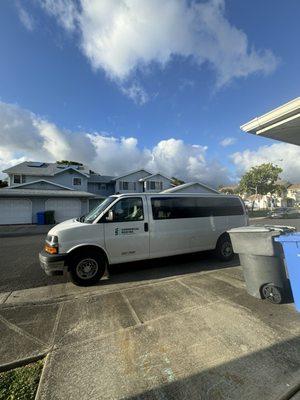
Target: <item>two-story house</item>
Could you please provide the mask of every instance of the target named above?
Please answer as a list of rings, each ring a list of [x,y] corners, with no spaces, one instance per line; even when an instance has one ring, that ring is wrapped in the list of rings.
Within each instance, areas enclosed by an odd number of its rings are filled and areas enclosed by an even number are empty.
[[[159,192],[172,187],[171,179],[159,173],[153,174],[145,170],[136,171],[117,177],[101,175],[90,170],[87,166],[79,164],[73,165],[68,164],[26,161],[2,171],[8,174],[8,187],[0,190],[0,224],[16,224],[35,223],[37,219],[36,212],[48,210],[55,210],[55,220],[58,222],[84,214],[108,196],[115,193],[137,192]]]
[[[95,198],[94,194],[88,192],[88,180],[90,176],[90,170],[85,165],[72,165],[56,163],[35,162],[30,161],[21,163],[3,171],[8,174],[8,187],[0,190],[0,224],[16,224],[37,223],[37,211],[53,210],[55,213],[55,219],[57,223],[86,213],[89,209],[89,200]]]
[[[287,196],[288,206],[300,206],[300,185],[299,183],[297,184],[293,184],[288,187],[287,192]]]
[[[174,186],[171,179],[159,173],[153,174],[143,169],[136,171],[114,178],[115,184],[115,193],[128,193],[137,192],[135,193],[150,192],[157,193],[167,189]]]
[[[53,163],[37,162],[24,162],[2,171],[8,174],[8,187],[21,187],[21,184],[28,189],[30,188],[35,189],[47,189],[45,188],[54,189],[58,185],[60,185],[71,189],[87,191],[87,184],[90,173],[88,167],[81,165],[74,165]]]

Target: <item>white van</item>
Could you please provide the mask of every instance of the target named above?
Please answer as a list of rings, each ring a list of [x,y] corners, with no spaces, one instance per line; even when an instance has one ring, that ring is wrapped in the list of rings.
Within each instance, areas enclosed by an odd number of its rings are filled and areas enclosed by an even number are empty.
[[[244,204],[239,197],[219,194],[142,194],[123,194],[110,196],[97,207],[85,216],[58,224],[50,230],[47,236],[44,249],[39,256],[41,266],[48,275],[54,275],[63,274],[65,270],[69,271],[73,282],[80,285],[88,285],[96,283],[103,275],[107,265],[201,251],[215,249],[217,256],[222,260],[229,260],[234,256],[229,235],[225,232],[232,228],[248,225],[248,218]]]

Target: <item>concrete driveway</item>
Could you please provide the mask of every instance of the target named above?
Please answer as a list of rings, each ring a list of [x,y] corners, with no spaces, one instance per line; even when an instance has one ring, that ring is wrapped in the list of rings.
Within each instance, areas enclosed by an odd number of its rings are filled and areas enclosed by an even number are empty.
[[[36,256],[44,237],[36,236],[1,238],[0,299],[0,371],[45,356],[45,365],[37,395],[37,399],[173,399],[271,399],[290,399],[300,383],[300,318],[292,304],[276,305],[250,297],[246,292],[238,257],[233,263],[220,263],[206,253],[116,266],[112,268],[110,278],[93,287],[80,289],[61,277],[51,279],[42,274]],[[296,393],[292,400],[300,399]]]
[[[211,268],[200,268],[204,260],[191,262],[199,268],[197,272],[179,273],[173,276],[159,275],[159,259],[155,278],[119,282],[107,281],[94,288],[76,288],[63,284],[51,286],[64,286],[64,297],[60,291],[40,293],[49,288],[36,288],[39,292],[36,297],[27,298],[21,290],[18,297],[10,296],[0,309],[1,348],[0,360],[2,364],[46,354],[45,366],[37,395],[38,399],[223,399],[278,399],[300,383],[300,319],[292,304],[275,305],[251,297],[246,293],[240,266],[219,269],[222,265],[212,261]]]

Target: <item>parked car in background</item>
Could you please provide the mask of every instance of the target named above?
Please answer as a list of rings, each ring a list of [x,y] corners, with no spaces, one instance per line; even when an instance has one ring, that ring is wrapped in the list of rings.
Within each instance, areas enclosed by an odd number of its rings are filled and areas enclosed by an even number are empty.
[[[277,208],[273,210],[268,213],[268,216],[272,218],[299,218],[300,216],[300,210],[295,208],[281,207],[282,208]]]

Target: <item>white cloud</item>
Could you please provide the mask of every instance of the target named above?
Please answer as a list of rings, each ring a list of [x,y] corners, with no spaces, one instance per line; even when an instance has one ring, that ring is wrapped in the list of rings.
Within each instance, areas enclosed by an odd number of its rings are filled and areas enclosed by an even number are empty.
[[[295,183],[300,183],[300,147],[298,146],[285,143],[276,143],[259,147],[255,152],[248,149],[241,152],[237,152],[231,155],[231,159],[236,166],[239,173],[243,173],[252,167],[263,163],[270,162],[280,166],[283,170],[281,177]]]
[[[225,167],[213,160],[207,160],[207,146],[186,144],[183,140],[172,138],[158,142],[153,148],[140,148],[137,138],[131,137],[123,137],[119,138],[100,132],[88,132],[80,134],[59,128],[54,124],[32,113],[17,106],[0,102],[0,166],[1,170],[25,160],[48,161],[54,161],[60,159],[70,159],[85,163],[94,170],[103,174],[116,175],[140,168],[145,168],[154,172],[159,171],[169,176],[175,176],[190,181],[199,180],[216,186],[228,182],[228,172]]]
[[[56,18],[58,23],[60,23],[66,31],[72,32],[75,28],[76,24],[76,20],[78,15],[78,10],[75,3],[71,0],[41,0],[42,7],[51,15]]]
[[[221,146],[226,147],[233,145],[236,141],[238,139],[231,137],[226,137],[228,138],[224,138],[220,143]]]
[[[75,31],[79,33],[81,49],[95,70],[100,69],[104,70],[109,77],[119,82],[132,78],[137,70],[143,71],[148,68],[154,63],[163,68],[167,63],[171,62],[174,55],[190,59],[197,63],[200,68],[205,62],[216,72],[216,86],[221,87],[229,83],[235,78],[244,77],[257,72],[268,74],[276,68],[278,61],[271,51],[267,49],[256,50],[253,45],[249,46],[248,39],[245,33],[230,23],[225,15],[225,0],[209,0],[201,3],[187,0],[80,0],[76,1],[68,0],[42,0],[43,8],[57,18],[59,23],[68,31]]]
[[[137,83],[134,83],[127,87],[122,87],[122,92],[128,97],[133,100],[135,104],[142,105],[149,101],[149,96],[146,92],[142,86]]]
[[[33,31],[35,26],[35,23],[33,18],[31,14],[18,2],[17,1],[16,5],[19,18],[24,27],[29,31]]]

